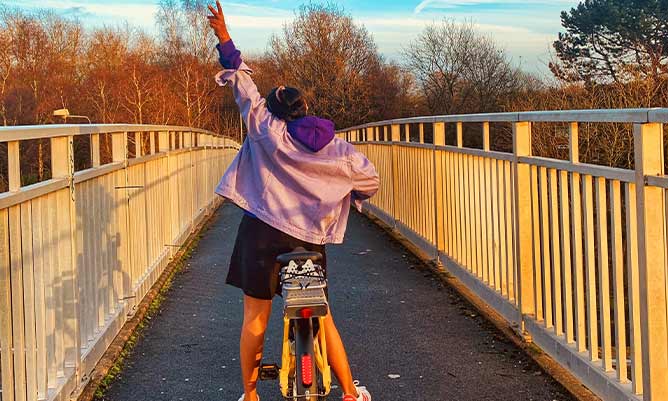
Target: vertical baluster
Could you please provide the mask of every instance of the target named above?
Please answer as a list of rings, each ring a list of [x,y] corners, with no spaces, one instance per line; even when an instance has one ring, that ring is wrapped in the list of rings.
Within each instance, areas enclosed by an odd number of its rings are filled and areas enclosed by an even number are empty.
[[[606,183],[605,178],[600,177],[595,180],[596,194],[596,210],[598,225],[597,238],[598,246],[599,290],[600,316],[602,356],[603,368],[607,372],[612,370],[611,337],[611,326],[609,270],[608,231],[607,216],[608,213],[606,195]]]
[[[551,255],[549,212],[548,194],[549,188],[548,189],[547,169],[542,167],[539,170],[540,196],[541,235],[541,253],[542,257],[544,305],[545,327],[549,329],[553,327],[553,309],[552,286],[552,271],[550,255]]]
[[[504,189],[506,209],[505,222],[506,231],[507,267],[506,274],[507,278],[506,282],[508,299],[514,300],[516,295],[515,287],[516,283],[516,261],[514,249],[515,238],[514,237],[514,229],[513,225],[515,213],[512,200],[512,192],[513,184],[512,171],[510,162],[502,161],[502,165],[505,171],[505,184]]]
[[[494,178],[493,174],[495,161],[491,158],[487,158],[485,161],[485,191],[484,189],[485,200],[486,232],[485,245],[487,257],[487,261],[485,268],[490,269],[494,269],[494,259],[496,252],[496,248],[494,244],[494,225],[495,221],[494,210]]]
[[[540,197],[539,178],[539,171],[537,166],[531,166],[531,198],[532,220],[531,219],[533,244],[532,253],[532,260],[534,272],[536,312],[536,321],[544,321],[545,318],[543,296],[543,280],[541,256],[541,241],[540,237],[541,233],[540,216],[539,201]]]
[[[488,276],[494,276],[499,269],[501,269],[501,224],[500,201],[499,197],[500,193],[500,181],[502,181],[499,176],[498,160],[491,160],[491,195],[493,225],[492,229],[493,231],[492,236],[493,258],[492,262],[488,270]]]
[[[507,172],[504,165],[505,162],[501,160],[496,160],[495,163],[498,170],[499,184],[498,188],[499,200],[498,216],[499,224],[499,238],[500,264],[494,271],[495,288],[498,290],[501,284],[500,282],[501,278],[507,277],[510,270],[508,255],[509,255],[508,248],[509,244],[507,236],[507,229],[510,223],[507,219],[509,212],[509,207],[506,201],[506,196],[507,189],[506,185],[507,181]]]
[[[36,371],[37,375],[37,399],[46,399],[48,387],[47,364],[47,338],[46,315],[46,287],[48,284],[46,281],[46,269],[49,267],[44,258],[44,251],[49,243],[43,240],[43,229],[42,210],[44,207],[45,196],[32,200],[32,215],[34,239],[33,240],[34,262],[35,312],[35,330],[37,337],[36,345],[37,351]]]
[[[458,220],[458,229],[459,263],[465,268],[467,268],[466,252],[465,219],[465,197],[464,174],[465,176],[464,168],[463,153],[456,153],[456,170],[457,188],[458,198],[457,202]],[[461,147],[458,142],[458,148],[462,148]]]
[[[560,235],[558,185],[557,179],[558,175],[556,169],[551,169],[549,176],[549,196],[551,205],[549,215],[550,215],[551,235],[552,259],[552,269],[553,277],[552,277],[554,297],[554,316],[555,334],[559,336],[563,335],[563,314],[562,295],[561,258]]]
[[[14,365],[13,352],[14,346],[12,326],[13,321],[12,310],[12,291],[11,270],[9,246],[10,241],[8,221],[8,209],[1,209],[0,212],[0,346],[2,352],[0,372],[0,376],[3,400],[14,401]],[[10,174],[16,174],[16,167],[19,164],[14,164],[14,170],[10,169]]]
[[[480,263],[482,271],[489,271],[490,267],[488,251],[489,243],[488,225],[490,221],[490,217],[488,214],[488,208],[487,195],[488,191],[486,173],[486,168],[489,157],[481,157],[478,161],[478,179],[479,183],[478,200],[478,207],[480,211],[479,216],[480,234],[478,247],[480,252]],[[485,138],[487,134],[483,128],[483,142],[485,142]],[[483,145],[483,150],[489,151],[484,147]]]
[[[612,247],[612,265],[614,289],[615,331],[615,339],[617,366],[617,377],[620,382],[625,383],[629,380],[627,379],[626,322],[625,313],[624,268],[622,234],[622,223],[621,186],[619,181],[615,180],[610,182],[611,224],[612,222],[611,232],[613,236]]]
[[[571,219],[573,228],[571,234],[571,238],[573,246],[573,259],[572,266],[574,279],[575,299],[575,325],[576,346],[577,352],[585,352],[587,344],[586,341],[586,325],[585,306],[583,252],[582,243],[583,236],[582,223],[582,204],[581,191],[582,185],[579,173],[572,173],[570,187],[572,200]],[[571,123],[569,126],[569,136],[570,162],[575,165],[579,164],[579,127],[578,123]]]
[[[642,343],[640,313],[640,302],[638,252],[638,244],[637,240],[638,226],[638,218],[636,200],[636,184],[630,183],[625,185],[625,196],[627,201],[626,208],[626,220],[627,240],[626,249],[628,277],[627,278],[628,295],[630,346],[632,387],[634,394],[642,394],[643,390],[643,374]]]
[[[585,220],[585,248],[586,292],[587,314],[587,336],[589,340],[590,361],[599,361],[599,339],[597,315],[596,283],[595,246],[594,221],[594,198],[592,186],[593,184],[592,176],[586,175],[583,179],[583,191],[582,189]]]
[[[26,363],[26,397],[28,401],[37,401],[38,390],[37,375],[37,349],[35,309],[35,283],[34,270],[33,247],[32,212],[32,202],[28,201],[20,204],[20,218],[21,252],[22,270],[24,283],[23,294],[25,311],[24,312],[25,319],[24,324],[25,333]]]
[[[569,173],[562,170],[559,174],[559,187],[561,231],[562,256],[563,290],[565,314],[565,326],[566,342],[571,345],[574,341],[573,298],[573,287],[571,253],[571,230],[569,192]]]
[[[477,156],[471,156],[472,168],[472,191],[471,195],[472,201],[472,209],[471,211],[473,219],[473,240],[475,267],[478,272],[482,271],[487,268],[482,264],[481,241],[481,234],[480,191],[481,193],[479,178],[479,172],[480,158]]]

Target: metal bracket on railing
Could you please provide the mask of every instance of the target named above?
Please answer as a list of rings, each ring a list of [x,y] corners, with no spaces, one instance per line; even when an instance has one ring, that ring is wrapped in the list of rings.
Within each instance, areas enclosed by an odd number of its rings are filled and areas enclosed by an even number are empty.
[[[144,188],[144,186],[138,185],[134,186],[119,186],[115,187],[116,190],[127,189],[140,189]]]

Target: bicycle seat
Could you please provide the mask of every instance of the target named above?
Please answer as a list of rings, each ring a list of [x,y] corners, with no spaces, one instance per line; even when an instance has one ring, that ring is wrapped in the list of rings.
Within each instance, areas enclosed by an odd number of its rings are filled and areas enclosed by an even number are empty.
[[[323,258],[321,253],[308,251],[301,247],[298,247],[292,252],[280,255],[275,260],[282,266],[287,266],[291,261],[295,261],[297,263],[303,263],[310,259],[314,263],[320,262]]]

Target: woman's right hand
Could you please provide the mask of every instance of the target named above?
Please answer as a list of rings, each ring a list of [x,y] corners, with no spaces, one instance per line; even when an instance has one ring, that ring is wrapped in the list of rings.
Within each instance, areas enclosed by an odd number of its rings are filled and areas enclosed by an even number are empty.
[[[226,25],[223,11],[219,0],[217,0],[216,5],[217,9],[210,5],[208,5],[209,10],[211,11],[212,15],[208,16],[209,22],[212,29],[213,29],[221,44],[225,43],[231,40],[231,38],[228,32]]]

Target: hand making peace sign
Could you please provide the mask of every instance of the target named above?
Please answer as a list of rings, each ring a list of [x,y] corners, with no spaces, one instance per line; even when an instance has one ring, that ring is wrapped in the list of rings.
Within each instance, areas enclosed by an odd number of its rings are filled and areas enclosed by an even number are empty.
[[[216,3],[217,9],[212,6],[213,5],[208,5],[208,9],[211,11],[212,15],[208,16],[207,17],[211,26],[219,40],[221,44],[231,40],[231,38],[228,32],[225,21],[223,10],[221,6],[220,1],[217,0]]]

